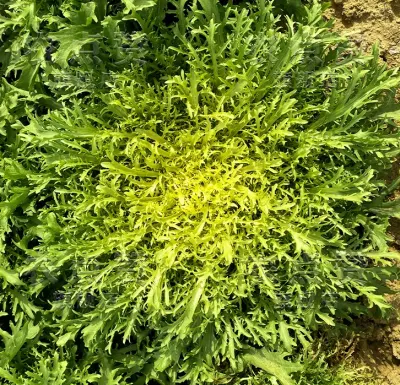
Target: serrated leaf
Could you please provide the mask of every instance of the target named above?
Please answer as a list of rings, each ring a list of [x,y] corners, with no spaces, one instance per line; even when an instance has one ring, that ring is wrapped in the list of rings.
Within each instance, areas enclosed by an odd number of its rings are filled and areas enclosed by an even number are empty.
[[[67,342],[74,339],[76,333],[68,332],[58,338],[57,342],[57,346],[65,346]]]
[[[158,172],[152,171],[135,167],[131,168],[115,162],[104,162],[100,164],[105,168],[109,169],[113,172],[117,172],[125,175],[129,175],[143,177],[150,177],[152,178],[160,176]]]
[[[284,321],[280,321],[282,322],[279,322],[279,333],[280,339],[283,345],[288,352],[292,352],[292,347],[296,345],[295,344],[293,338],[290,336],[289,331],[288,325]]]
[[[72,25],[59,31],[55,32],[49,34],[49,37],[60,43],[60,47],[58,49],[53,55],[54,59],[61,67],[66,68],[68,64],[68,59],[72,57],[73,54],[77,55],[80,51],[84,45],[94,42],[97,38],[97,34],[100,30],[98,26],[93,25],[89,26]]]
[[[155,0],[122,0],[122,1],[125,5],[126,9],[126,13],[133,11],[138,11],[155,6],[156,4]]]
[[[333,318],[326,314],[319,312],[318,312],[315,314],[327,324],[331,326],[335,326],[335,323]]]
[[[82,328],[82,333],[85,344],[85,345],[89,347],[92,341],[101,329],[103,325],[103,323],[101,319],[100,319],[92,321],[88,326],[86,326],[83,330]]]
[[[283,358],[286,357],[282,354],[277,352],[271,352],[265,349],[249,349],[243,356],[244,361],[259,368],[276,377],[281,385],[295,385],[295,383],[290,376],[290,374],[296,372],[301,371],[303,367],[301,364],[288,361]]]
[[[24,285],[24,284],[19,278],[18,274],[15,272],[7,270],[1,267],[0,268],[0,278],[1,276],[4,280],[13,285],[18,286]]]

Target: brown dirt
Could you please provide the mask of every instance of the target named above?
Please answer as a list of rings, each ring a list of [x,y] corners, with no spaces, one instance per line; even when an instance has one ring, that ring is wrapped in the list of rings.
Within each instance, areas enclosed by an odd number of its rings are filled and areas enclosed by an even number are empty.
[[[391,66],[400,66],[400,0],[332,0],[332,8],[329,13],[336,18],[336,29],[347,35],[353,41],[363,50],[368,51],[376,42],[380,42],[381,54],[382,59]]]
[[[347,36],[363,51],[369,52],[374,44],[378,42],[380,49],[380,57],[391,67],[400,66],[400,0],[332,0],[332,8],[326,12],[327,17],[336,19],[334,29]],[[387,322],[376,322],[369,320],[362,323],[362,330],[355,348],[355,354],[363,364],[376,371],[377,381],[380,385],[400,385],[400,281],[390,282],[389,286],[398,293],[387,296],[388,302],[392,304],[394,311],[391,319]],[[393,219],[389,231],[395,248],[400,250],[400,220]],[[392,180],[398,176],[400,171],[400,159],[394,165],[390,178]],[[395,195],[400,197],[400,191]]]
[[[388,295],[388,300],[396,310],[389,322],[366,320],[361,324],[362,330],[359,336],[355,349],[355,358],[360,361],[360,365],[370,367],[376,374],[376,381],[378,385],[400,385],[400,294]],[[400,281],[391,282],[390,286],[395,290],[400,290]]]

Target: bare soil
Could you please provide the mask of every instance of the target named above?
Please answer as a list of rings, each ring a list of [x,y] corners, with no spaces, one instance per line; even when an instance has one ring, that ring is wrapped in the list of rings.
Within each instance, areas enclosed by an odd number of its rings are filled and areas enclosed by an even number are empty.
[[[391,67],[400,67],[400,0],[332,0],[332,8],[325,14],[329,18],[335,18],[335,30],[349,37],[351,41],[363,51],[370,52],[373,45],[378,43],[380,48],[380,58]],[[354,348],[356,356],[362,363],[375,371],[378,383],[382,385],[400,385],[400,281],[390,282],[389,286],[397,293],[386,296],[394,309],[392,316],[388,322],[365,320],[362,324],[362,331]],[[389,232],[393,240],[393,247],[400,250],[400,220],[393,219]],[[393,165],[390,179],[396,178],[400,173],[400,160]],[[400,192],[396,192],[396,196],[400,197]]]
[[[356,359],[363,366],[367,366],[375,372],[377,385],[400,385],[400,294],[388,295],[388,300],[393,306],[395,310],[391,319],[387,322],[367,320],[362,322],[362,331],[359,336],[354,350]],[[394,290],[400,290],[400,280],[390,284]]]
[[[400,66],[400,0],[332,0],[332,8],[329,13],[336,18],[336,29],[348,36],[357,45],[363,50],[368,51],[375,43],[379,43],[381,51],[381,58],[391,66]]]

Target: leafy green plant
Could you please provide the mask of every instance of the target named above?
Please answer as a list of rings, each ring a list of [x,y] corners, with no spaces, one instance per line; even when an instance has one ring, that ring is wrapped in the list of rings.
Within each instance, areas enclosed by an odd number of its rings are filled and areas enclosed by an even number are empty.
[[[11,39],[2,49],[9,54],[3,64],[2,104],[0,110],[3,115],[0,194],[2,267],[0,272],[3,282],[1,324],[4,349],[0,356],[0,377],[15,384],[53,383],[58,384],[232,383],[276,383],[290,385],[305,378],[307,364],[299,353],[308,349],[319,328],[337,327],[372,308],[384,311],[389,308],[384,299],[384,280],[396,273],[390,266],[397,253],[388,252],[386,230],[390,216],[399,214],[398,201],[385,201],[390,192],[383,182],[383,174],[399,151],[399,139],[393,120],[398,117],[393,95],[400,80],[396,72],[379,64],[377,50],[370,56],[359,55],[344,39],[331,32],[318,3],[304,9],[305,16],[298,22],[276,16],[272,3],[262,0],[253,3],[225,4],[215,1],[159,1],[113,3],[68,1],[48,10],[45,3],[21,1],[9,6],[0,19],[1,33]],[[52,42],[52,60],[43,59],[46,38],[40,37],[41,27]],[[33,68],[24,52],[30,35],[37,60]],[[325,374],[334,383],[345,383],[340,376]],[[22,71],[13,79],[10,74],[16,70]],[[321,362],[320,373],[329,373]]]

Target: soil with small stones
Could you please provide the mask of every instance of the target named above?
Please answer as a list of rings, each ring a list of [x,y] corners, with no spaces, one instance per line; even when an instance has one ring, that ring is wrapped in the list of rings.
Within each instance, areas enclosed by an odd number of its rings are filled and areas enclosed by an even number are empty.
[[[391,67],[400,67],[400,0],[332,0],[332,8],[328,10],[326,16],[335,19],[335,30],[346,36],[363,51],[370,52],[374,44],[378,43],[380,48],[380,58]],[[355,351],[356,356],[360,359],[363,364],[375,370],[377,374],[379,384],[386,385],[400,385],[400,281],[390,282],[389,286],[397,293],[387,296],[388,301],[392,304],[394,311],[390,320],[386,322],[366,320],[362,324],[362,328]],[[393,247],[400,250],[400,220],[393,218],[389,232],[393,240]],[[390,179],[395,179],[400,173],[400,160],[394,164]],[[400,191],[395,194],[400,196]]]
[[[400,0],[332,0],[333,6],[329,13],[336,18],[335,28],[350,38],[358,46],[365,51],[369,51],[374,44],[379,42],[381,53],[381,58],[391,66],[400,66]]]

